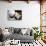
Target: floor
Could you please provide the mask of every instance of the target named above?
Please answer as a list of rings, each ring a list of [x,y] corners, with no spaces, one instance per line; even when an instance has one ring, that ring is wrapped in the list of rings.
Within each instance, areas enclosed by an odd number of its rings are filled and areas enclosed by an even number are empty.
[[[46,46],[45,42],[44,44],[42,40],[40,40],[36,41],[38,40],[34,41],[33,43],[28,43],[30,44],[27,43],[21,45],[23,46]]]
[[[46,44],[41,40],[37,40],[32,43],[21,43],[13,45],[7,44],[3,45],[6,46],[46,46]],[[2,46],[1,44],[0,46]]]

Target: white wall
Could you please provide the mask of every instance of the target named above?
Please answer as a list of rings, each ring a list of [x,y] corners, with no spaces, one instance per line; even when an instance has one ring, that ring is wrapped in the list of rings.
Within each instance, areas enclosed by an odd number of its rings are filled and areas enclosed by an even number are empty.
[[[6,27],[12,27],[10,26],[15,27],[21,27],[22,28],[27,27],[25,28],[35,26],[40,26],[40,4],[39,3],[35,1],[33,3],[33,1],[28,4],[25,2],[19,2],[15,1],[17,2],[14,1],[11,3],[0,1],[0,26],[4,27],[8,26]],[[20,21],[9,21],[7,18],[7,10],[10,10],[8,9],[17,10],[19,9],[22,10],[22,20]]]

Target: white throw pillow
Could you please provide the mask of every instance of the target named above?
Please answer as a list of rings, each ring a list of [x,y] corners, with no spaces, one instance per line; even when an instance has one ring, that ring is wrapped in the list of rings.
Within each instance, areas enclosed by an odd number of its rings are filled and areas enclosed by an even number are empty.
[[[8,29],[4,29],[3,34],[3,35],[7,36],[11,34],[10,33],[9,34]]]
[[[25,29],[21,29],[21,33],[24,35],[27,31],[26,27]]]

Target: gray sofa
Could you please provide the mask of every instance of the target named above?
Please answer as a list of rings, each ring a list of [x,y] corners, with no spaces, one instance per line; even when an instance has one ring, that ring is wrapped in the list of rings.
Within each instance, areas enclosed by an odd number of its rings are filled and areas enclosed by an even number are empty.
[[[12,40],[13,39],[18,40],[20,40],[21,43],[28,43],[33,42],[34,39],[33,36],[25,35],[23,35],[15,33],[15,34],[12,35],[12,34],[8,37]]]
[[[27,35],[29,34],[27,33],[23,35],[21,32],[21,29],[23,28],[13,28],[15,29],[8,28],[10,29],[9,32],[12,33],[8,36],[4,36],[6,37],[3,39],[7,39],[14,40],[12,39],[19,40],[20,40],[21,43],[28,43],[33,42],[34,38],[33,35],[32,37],[32,30],[30,33],[31,35]],[[23,29],[25,29],[24,27]]]

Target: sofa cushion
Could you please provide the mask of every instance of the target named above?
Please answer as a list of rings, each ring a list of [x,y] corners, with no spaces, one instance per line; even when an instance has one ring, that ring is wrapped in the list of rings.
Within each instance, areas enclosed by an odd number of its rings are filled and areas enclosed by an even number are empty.
[[[14,39],[16,40],[20,40],[20,42],[32,42],[33,39],[34,41],[34,37],[32,36],[27,35],[23,35],[15,33],[15,34],[9,36],[9,37],[11,40]]]
[[[24,34],[22,35],[26,34],[27,30],[27,28],[22,28],[21,30],[21,34]]]
[[[14,33],[14,27],[9,27],[8,32],[12,34]]]
[[[20,33],[21,29],[19,28],[14,28],[14,33]]]

